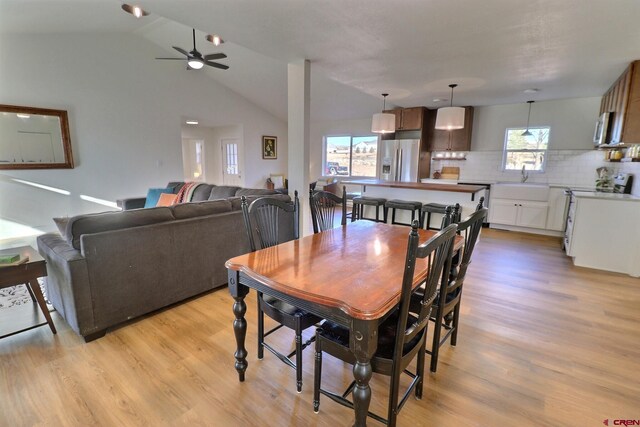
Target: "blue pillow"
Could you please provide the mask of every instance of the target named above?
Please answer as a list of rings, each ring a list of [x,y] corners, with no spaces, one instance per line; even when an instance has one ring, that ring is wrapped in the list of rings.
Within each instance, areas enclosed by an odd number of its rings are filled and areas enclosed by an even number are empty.
[[[173,188],[150,188],[147,194],[145,203],[144,208],[155,207],[157,204],[161,194],[166,193],[173,194]]]

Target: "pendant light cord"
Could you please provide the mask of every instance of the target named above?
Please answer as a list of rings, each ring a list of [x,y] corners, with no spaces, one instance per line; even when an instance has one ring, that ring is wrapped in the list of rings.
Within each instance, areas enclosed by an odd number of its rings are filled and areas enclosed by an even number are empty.
[[[450,107],[454,106],[453,105],[453,92],[455,87],[457,87],[457,84],[450,84],[449,87],[451,88],[451,92]]]

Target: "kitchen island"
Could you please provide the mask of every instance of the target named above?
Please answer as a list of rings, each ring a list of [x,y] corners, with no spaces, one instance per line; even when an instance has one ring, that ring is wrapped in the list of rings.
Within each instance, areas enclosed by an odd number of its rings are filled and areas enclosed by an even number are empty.
[[[341,181],[341,185],[360,186],[363,196],[384,198],[388,200],[396,199],[408,201],[417,201],[424,204],[431,203],[438,203],[448,205],[460,204],[462,208],[462,216],[465,217],[474,211],[480,197],[484,195],[485,187],[480,185],[443,184],[410,182],[387,181],[375,179],[349,179]],[[409,222],[411,212],[399,210],[397,214],[398,221]],[[367,211],[364,215],[371,217],[373,211],[368,211],[370,207],[365,207]],[[435,225],[437,215],[433,215],[432,225]]]

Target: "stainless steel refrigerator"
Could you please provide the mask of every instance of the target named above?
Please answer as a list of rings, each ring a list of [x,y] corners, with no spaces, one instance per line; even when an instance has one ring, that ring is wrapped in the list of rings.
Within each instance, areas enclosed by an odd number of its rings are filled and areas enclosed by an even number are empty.
[[[378,173],[379,179],[387,181],[418,182],[418,166],[420,154],[420,139],[404,139],[402,140],[385,140],[381,141],[382,146],[381,157],[381,161]]]

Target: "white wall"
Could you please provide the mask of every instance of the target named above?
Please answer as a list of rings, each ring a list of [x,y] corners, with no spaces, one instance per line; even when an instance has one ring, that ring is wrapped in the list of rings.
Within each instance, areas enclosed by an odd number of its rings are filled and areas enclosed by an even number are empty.
[[[640,178],[640,163],[613,163],[604,161],[604,152],[593,150],[593,135],[600,106],[601,97],[590,97],[539,102],[533,103],[531,111],[530,126],[550,126],[549,150],[544,173],[530,172],[528,181],[555,184],[562,184],[586,187],[595,187],[596,169],[600,167],[606,167],[614,174],[621,172],[632,173]],[[440,169],[444,166],[460,166],[460,180],[493,182],[498,181],[519,181],[521,176],[519,171],[502,171],[502,156],[506,129],[512,127],[526,127],[528,104],[518,104],[477,107],[474,112],[474,124],[472,136],[472,151],[468,153],[466,161],[432,161],[432,172]],[[634,183],[632,193],[640,196],[640,179]]]
[[[531,111],[530,126],[550,126],[549,150],[589,149],[593,148],[593,134],[600,107],[600,97],[592,97],[538,102],[532,104]],[[472,133],[472,151],[489,151],[493,150],[502,151],[504,145],[505,129],[512,127],[526,127],[528,110],[528,103],[480,107],[474,108],[474,121]]]
[[[157,56],[167,56],[160,48],[135,35],[85,34],[3,35],[0,44],[0,95],[1,103],[68,110],[72,145],[76,167],[70,170],[50,170],[0,171],[0,219],[10,220],[45,230],[53,229],[52,217],[107,210],[105,206],[80,200],[81,194],[111,201],[125,197],[145,195],[147,188],[161,186],[172,180],[182,180],[181,122],[184,117],[199,117],[203,126],[242,126],[245,145],[245,186],[262,187],[268,174],[286,171],[287,128],[285,123],[201,73],[186,70],[172,63],[153,60]],[[261,160],[261,135],[278,135],[279,160]],[[15,183],[11,178],[17,178],[67,190],[68,196]]]

